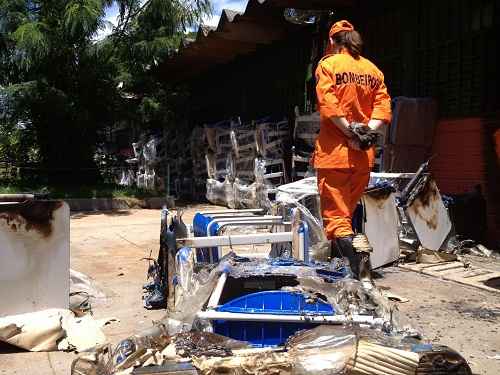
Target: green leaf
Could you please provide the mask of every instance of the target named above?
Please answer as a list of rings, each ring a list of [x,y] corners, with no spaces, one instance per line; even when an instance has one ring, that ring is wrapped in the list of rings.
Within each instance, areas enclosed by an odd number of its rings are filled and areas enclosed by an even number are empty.
[[[16,44],[16,48],[18,53],[18,57],[25,66],[29,67],[32,63],[38,59],[46,57],[50,50],[49,41],[45,32],[48,26],[41,22],[27,22],[18,27],[12,36]]]
[[[96,33],[99,29],[105,25],[103,20],[104,12],[103,4],[101,0],[80,0],[76,1],[72,1],[68,3],[65,9],[64,20],[64,25],[69,35],[73,38],[79,39],[82,38],[87,38]]]

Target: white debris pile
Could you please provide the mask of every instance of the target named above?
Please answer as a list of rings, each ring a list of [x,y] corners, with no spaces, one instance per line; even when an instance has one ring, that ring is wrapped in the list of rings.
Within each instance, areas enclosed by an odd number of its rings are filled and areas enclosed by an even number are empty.
[[[80,352],[91,349],[106,342],[106,338],[101,328],[107,324],[118,320],[114,318],[97,320],[89,315],[82,317],[76,317],[72,311],[65,309],[50,309],[42,311],[9,316],[0,318],[0,341],[10,344],[29,351],[53,351],[62,350],[66,351],[73,350]]]

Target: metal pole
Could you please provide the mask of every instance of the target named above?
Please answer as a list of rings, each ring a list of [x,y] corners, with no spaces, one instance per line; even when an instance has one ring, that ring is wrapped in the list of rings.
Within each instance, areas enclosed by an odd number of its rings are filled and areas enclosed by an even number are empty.
[[[281,315],[254,313],[237,313],[210,310],[206,311],[197,312],[197,317],[201,319],[212,320],[243,321],[257,321],[280,322],[312,323],[327,324],[342,324],[351,322],[353,323],[375,325],[382,325],[385,321],[381,318],[375,318],[370,315],[354,315],[349,317],[344,315]]]

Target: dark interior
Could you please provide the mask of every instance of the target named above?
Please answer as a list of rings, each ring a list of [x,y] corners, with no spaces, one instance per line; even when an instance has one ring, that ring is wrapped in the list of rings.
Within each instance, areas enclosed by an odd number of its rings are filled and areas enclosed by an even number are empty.
[[[224,304],[236,298],[253,293],[272,290],[279,290],[283,287],[288,286],[296,286],[299,284],[295,276],[287,275],[271,275],[267,276],[257,276],[245,278],[236,278],[229,276],[227,280],[220,299],[219,304],[220,305]]]

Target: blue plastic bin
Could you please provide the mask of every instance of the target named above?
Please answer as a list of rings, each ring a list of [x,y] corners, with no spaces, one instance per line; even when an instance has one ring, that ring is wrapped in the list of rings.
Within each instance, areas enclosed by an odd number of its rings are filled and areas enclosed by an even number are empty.
[[[218,311],[225,312],[255,314],[292,315],[334,315],[335,311],[331,305],[318,300],[314,302],[308,302],[303,294],[298,292],[274,291],[266,291],[249,294],[232,300],[217,308]],[[239,340],[246,341],[256,347],[279,346],[284,344],[289,337],[300,330],[314,328],[317,324],[305,323],[273,322],[231,321],[220,320],[212,321],[215,334],[216,333]]]
[[[291,315],[334,315],[334,309],[330,304],[317,300],[314,302],[308,302],[303,294],[299,292],[275,291],[264,291],[250,294],[234,299],[219,307],[217,310],[223,312],[262,314]]]
[[[254,347],[274,347],[284,345],[289,337],[301,330],[315,328],[318,324],[302,323],[259,322],[253,322],[227,321],[219,320],[213,322],[214,333],[218,334],[238,340],[248,342]]]
[[[201,214],[202,213],[196,213],[193,219],[193,231],[195,237],[207,237],[207,230],[208,224],[214,219],[210,216]],[[219,261],[218,250],[216,246],[211,248],[200,248],[196,249],[197,262],[202,263],[209,263],[213,262],[215,263]],[[211,227],[210,235],[213,236],[217,235],[217,232],[219,228],[219,224],[216,224]],[[212,255],[212,258],[209,256]]]

